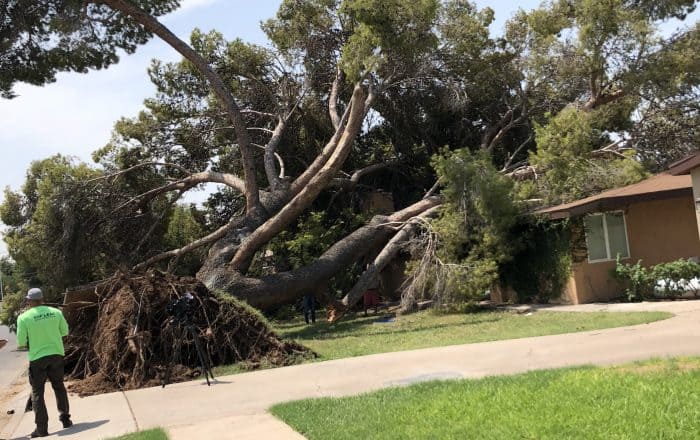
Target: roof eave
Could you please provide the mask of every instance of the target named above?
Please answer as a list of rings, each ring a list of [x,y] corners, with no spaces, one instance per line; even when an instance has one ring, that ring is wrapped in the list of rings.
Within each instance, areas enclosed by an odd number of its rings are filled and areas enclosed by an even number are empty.
[[[578,216],[591,213],[610,211],[623,208],[629,204],[646,201],[660,200],[688,196],[692,196],[692,188],[678,188],[676,189],[668,190],[649,193],[612,197],[594,200],[588,203],[566,209],[546,212],[540,212],[538,213],[545,216],[552,220],[556,220]]]

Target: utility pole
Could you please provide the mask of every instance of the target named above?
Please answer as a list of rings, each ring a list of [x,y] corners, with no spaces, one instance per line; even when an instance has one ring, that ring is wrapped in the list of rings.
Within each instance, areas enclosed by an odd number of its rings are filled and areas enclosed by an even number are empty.
[[[4,301],[4,292],[3,281],[2,277],[3,277],[2,271],[2,267],[0,265],[0,302]]]

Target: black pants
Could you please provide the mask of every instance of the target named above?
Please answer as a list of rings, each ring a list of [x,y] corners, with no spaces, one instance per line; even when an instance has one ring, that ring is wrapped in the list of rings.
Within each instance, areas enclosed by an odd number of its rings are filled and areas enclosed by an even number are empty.
[[[316,318],[315,311],[315,307],[311,307],[307,308],[304,308],[304,317],[306,324],[309,324],[309,320],[311,319],[311,322],[314,323]]]
[[[64,361],[63,356],[57,355],[49,355],[30,362],[29,369],[29,380],[32,390],[31,394],[36,426],[39,431],[47,431],[48,427],[48,417],[47,410],[44,398],[44,391],[47,378],[50,381],[55,394],[57,405],[61,420],[70,417],[69,412],[69,403],[66,389],[63,382],[64,370]]]

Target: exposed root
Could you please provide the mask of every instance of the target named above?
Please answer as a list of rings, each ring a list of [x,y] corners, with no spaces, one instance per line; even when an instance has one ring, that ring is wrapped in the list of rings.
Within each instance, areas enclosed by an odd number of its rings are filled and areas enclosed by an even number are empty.
[[[254,369],[262,364],[280,366],[292,364],[303,358],[313,356],[312,352],[296,343],[282,340],[270,329],[262,317],[251,308],[227,296],[214,294],[193,278],[180,278],[150,270],[146,275],[134,278],[118,275],[97,286],[98,306],[82,308],[77,324],[67,339],[66,350],[66,371],[75,382],[70,390],[83,395],[160,385],[164,381],[169,368],[169,381],[174,382],[191,379],[201,374],[200,363],[193,339],[183,326],[169,316],[166,310],[168,303],[188,292],[192,293],[197,304],[192,319],[204,347],[214,366],[241,363],[247,368]]]

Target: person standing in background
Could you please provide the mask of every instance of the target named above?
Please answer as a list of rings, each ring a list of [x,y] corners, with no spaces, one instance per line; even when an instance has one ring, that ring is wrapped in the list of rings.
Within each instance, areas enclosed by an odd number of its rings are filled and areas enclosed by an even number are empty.
[[[316,308],[315,305],[315,299],[313,295],[305,295],[303,298],[303,305],[302,303],[303,309],[304,317],[306,324],[313,323],[315,323],[316,316],[315,315]]]

